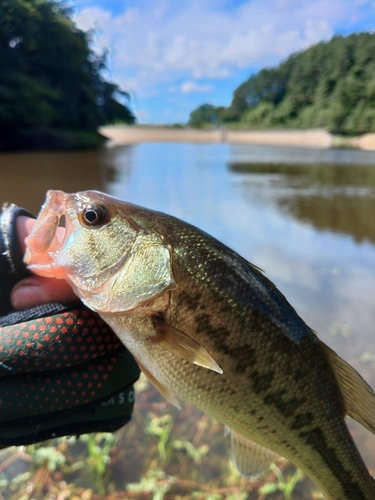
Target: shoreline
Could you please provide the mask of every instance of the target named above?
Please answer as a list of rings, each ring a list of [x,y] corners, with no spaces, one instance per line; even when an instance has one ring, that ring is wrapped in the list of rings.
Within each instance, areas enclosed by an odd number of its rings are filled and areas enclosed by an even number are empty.
[[[176,128],[164,126],[142,126],[115,125],[101,127],[98,132],[109,140],[109,146],[130,145],[147,142],[176,142],[201,144],[210,143],[245,144],[294,147],[298,148],[327,149],[334,147],[347,147],[370,151],[375,151],[375,134],[366,134],[360,137],[348,138],[343,138],[335,136],[322,129],[296,130],[272,130],[258,131],[234,130],[222,128],[206,130],[190,128]]]

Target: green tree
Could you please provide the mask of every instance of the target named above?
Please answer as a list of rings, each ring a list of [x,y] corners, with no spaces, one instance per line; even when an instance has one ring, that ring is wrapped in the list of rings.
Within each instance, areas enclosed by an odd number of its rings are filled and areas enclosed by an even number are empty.
[[[54,0],[1,0],[0,7],[0,131],[9,128],[28,130],[40,127],[53,127],[62,129],[95,130],[100,124],[118,119],[134,122],[134,117],[127,107],[120,104],[115,98],[121,90],[115,85],[104,81],[101,75],[104,64],[104,56],[97,56],[89,47],[90,35],[78,29],[70,17],[71,11],[61,3]]]
[[[188,125],[199,128],[207,124],[214,125],[220,123],[220,110],[221,108],[217,108],[210,104],[203,104],[191,112],[190,115]]]
[[[264,69],[251,76],[234,91],[231,105],[220,113],[223,120],[237,122],[246,127],[253,128],[276,127],[299,127],[303,128],[324,127],[333,133],[346,134],[361,134],[367,132],[375,132],[375,33],[364,32],[347,36],[335,36],[328,42],[322,42],[302,52],[293,54],[276,68]]]
[[[287,79],[283,71],[278,71],[274,69],[262,69],[257,75],[253,75],[246,81],[239,86],[234,92],[232,102],[226,115],[226,120],[237,120],[247,109],[256,107],[259,104],[264,102],[268,103],[277,104],[282,100],[285,94]]]

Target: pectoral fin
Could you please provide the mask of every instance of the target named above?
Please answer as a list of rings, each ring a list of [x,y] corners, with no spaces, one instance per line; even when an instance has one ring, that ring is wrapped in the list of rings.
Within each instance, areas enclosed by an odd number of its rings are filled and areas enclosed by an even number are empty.
[[[225,432],[229,432],[231,437],[231,448],[234,461],[237,469],[243,476],[249,479],[253,479],[261,474],[275,461],[279,458],[279,455],[245,437],[241,434],[227,427]]]
[[[173,405],[179,409],[181,408],[178,398],[171,391],[155,378],[143,364],[137,359],[137,363],[142,371],[148,379],[167,401],[168,401]]]
[[[156,334],[149,339],[174,354],[195,364],[222,374],[223,372],[221,368],[203,347],[185,333],[167,324],[162,320],[156,317],[153,320],[153,321]]]

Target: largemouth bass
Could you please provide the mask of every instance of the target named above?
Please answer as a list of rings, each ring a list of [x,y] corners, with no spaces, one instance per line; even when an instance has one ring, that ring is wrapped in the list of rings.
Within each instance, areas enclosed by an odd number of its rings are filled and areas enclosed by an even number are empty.
[[[375,485],[348,431],[344,418],[347,414],[375,434],[375,394],[358,373],[320,340],[298,315],[284,297],[259,269],[206,233],[173,217],[133,205],[94,191],[67,194],[61,191],[49,191],[32,233],[27,239],[25,261],[35,274],[67,280],[85,304],[102,316],[132,353],[146,375],[168,400],[178,406],[180,399],[189,402],[226,425],[230,432],[233,455],[239,471],[247,477],[259,474],[281,454],[299,467],[318,484],[326,498],[332,500],[375,500]],[[57,228],[61,218],[65,218],[65,234],[61,235]]]

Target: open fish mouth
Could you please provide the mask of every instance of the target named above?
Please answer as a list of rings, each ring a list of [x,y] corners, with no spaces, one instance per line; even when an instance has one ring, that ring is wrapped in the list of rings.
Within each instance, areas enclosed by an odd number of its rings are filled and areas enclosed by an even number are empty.
[[[57,277],[53,257],[64,245],[65,242],[72,230],[72,225],[69,219],[66,215],[66,210],[67,194],[62,191],[50,190],[47,193],[45,202],[42,207],[32,231],[25,241],[26,247],[24,258],[24,262],[33,273],[46,277]]]

